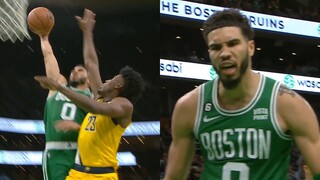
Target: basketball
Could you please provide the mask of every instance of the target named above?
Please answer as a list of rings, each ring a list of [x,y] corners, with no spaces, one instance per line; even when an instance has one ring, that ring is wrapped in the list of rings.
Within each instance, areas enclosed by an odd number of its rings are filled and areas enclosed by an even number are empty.
[[[29,13],[27,19],[27,23],[30,30],[34,33],[39,35],[42,34],[49,34],[51,31],[54,25],[54,17],[51,11],[48,9],[44,7],[39,7],[32,9]]]

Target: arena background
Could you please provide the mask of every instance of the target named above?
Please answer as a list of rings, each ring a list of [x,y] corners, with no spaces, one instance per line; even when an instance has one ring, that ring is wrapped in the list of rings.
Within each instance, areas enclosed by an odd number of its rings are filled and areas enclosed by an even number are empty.
[[[202,36],[201,28],[204,17],[214,9],[221,7],[232,7],[247,11],[282,17],[291,18],[295,20],[306,20],[311,21],[316,24],[314,29],[309,29],[301,23],[297,23],[294,27],[304,29],[305,32],[310,31],[316,32],[314,37],[283,33],[255,28],[255,35],[256,49],[252,61],[254,70],[286,74],[286,77],[296,77],[295,75],[306,76],[305,84],[299,84],[311,91],[295,90],[309,102],[314,109],[319,118],[320,106],[320,98],[319,94],[320,76],[319,70],[320,66],[320,32],[319,25],[320,17],[317,10],[320,6],[319,1],[309,0],[310,1],[268,0],[245,0],[241,1],[227,0],[223,1],[209,0],[191,0],[187,1],[165,0],[160,0],[160,25],[161,29],[160,42],[160,73],[161,103],[160,107],[161,135],[161,151],[162,155],[160,162],[161,179],[164,177],[168,150],[171,140],[171,117],[172,111],[177,99],[205,81],[205,79],[197,78],[202,74],[209,73],[209,69],[202,71],[196,68],[202,66],[211,65],[208,55],[207,47]],[[303,167],[303,159],[295,147],[292,152],[291,165],[288,171],[288,179],[304,179],[308,176],[302,171]],[[197,143],[196,150],[197,150],[189,174],[188,179],[193,180],[198,180],[202,167],[201,152]],[[297,85],[294,79],[287,78],[287,85]],[[266,25],[266,19],[260,19],[260,23]],[[279,28],[281,25],[278,20],[275,26]],[[181,78],[188,73],[187,78]],[[216,6],[216,8],[210,8],[210,6]],[[192,63],[189,67],[187,63]],[[209,80],[213,76],[208,76]]]
[[[102,79],[108,79],[118,73],[121,67],[129,65],[141,73],[146,82],[146,90],[136,105],[133,119],[137,122],[159,122],[159,75],[158,71],[159,53],[159,2],[154,0],[119,1],[115,0],[82,0],[78,1],[72,0],[31,0],[27,12],[35,7],[44,6],[51,10],[55,17],[55,25],[50,35],[51,44],[59,64],[61,73],[67,77],[74,65],[82,63],[82,35],[74,18],[75,14],[81,16],[85,7],[96,13],[96,26],[94,31],[95,43],[100,62],[100,70]],[[42,120],[44,105],[47,94],[47,90],[42,89],[32,77],[36,75],[45,75],[45,70],[38,37],[30,32],[32,40],[26,39],[22,42],[0,42],[0,90],[1,94],[0,103],[0,117],[16,119],[22,121],[26,119],[35,120]],[[141,135],[124,137],[118,151],[130,151],[136,158],[137,165],[120,167],[119,171],[120,179],[159,179],[159,136],[160,128],[152,130],[157,132],[156,135]],[[0,131],[0,150],[39,151],[44,150],[44,134],[31,134]],[[0,164],[0,179],[7,177],[12,180],[29,179],[42,180],[41,165],[30,165]]]

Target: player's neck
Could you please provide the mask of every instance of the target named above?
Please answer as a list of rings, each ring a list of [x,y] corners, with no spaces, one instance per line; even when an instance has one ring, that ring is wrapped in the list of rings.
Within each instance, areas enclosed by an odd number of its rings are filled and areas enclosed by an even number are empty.
[[[223,83],[219,83],[218,93],[218,97],[219,101],[223,104],[231,104],[237,102],[242,102],[244,103],[250,101],[254,96],[257,90],[259,83],[260,79],[259,75],[250,70],[243,75],[243,76],[239,84],[233,89],[227,89],[221,84]]]

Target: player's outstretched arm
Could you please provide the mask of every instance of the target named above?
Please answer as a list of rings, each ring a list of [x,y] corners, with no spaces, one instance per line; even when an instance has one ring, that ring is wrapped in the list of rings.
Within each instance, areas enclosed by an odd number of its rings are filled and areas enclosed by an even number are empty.
[[[52,49],[51,45],[49,41],[49,35],[39,35],[40,39],[42,53],[43,55],[46,73],[47,77],[49,77],[62,84],[68,83],[67,82],[64,76],[61,75],[58,63]],[[49,91],[49,96],[56,91]]]
[[[84,12],[83,17],[76,16],[76,20],[78,21],[79,26],[83,33],[83,47],[84,63],[88,73],[89,83],[90,81],[90,87],[96,99],[98,98],[97,93],[99,88],[102,84],[102,82],[99,69],[99,63],[97,54],[95,49],[93,31],[95,24],[95,14],[91,11],[85,8]]]
[[[75,104],[82,109],[88,112],[99,114],[107,115],[114,118],[124,120],[119,124],[125,127],[131,119],[133,110],[133,106],[131,102],[127,99],[122,97],[117,97],[113,99],[108,103],[101,103],[86,96],[75,92],[63,86],[56,81],[52,79],[45,76],[35,76],[34,79],[39,82],[39,83],[43,88],[51,90],[58,91],[63,94],[67,97]]]
[[[320,155],[319,157],[320,149],[320,139],[319,124],[316,115],[314,111],[308,102],[302,97],[296,93],[286,87],[282,86],[279,90],[277,107],[279,116],[283,121],[286,128],[293,136],[294,140],[303,156],[306,163],[311,170],[313,174],[320,174]]]
[[[187,175],[190,168],[191,164],[195,151],[195,142],[193,134],[193,125],[195,117],[196,105],[196,99],[197,95],[194,91],[187,94],[180,98],[177,102],[174,109],[172,117],[172,141],[170,145],[168,156],[168,160],[165,172],[164,180],[176,180],[187,179]]]

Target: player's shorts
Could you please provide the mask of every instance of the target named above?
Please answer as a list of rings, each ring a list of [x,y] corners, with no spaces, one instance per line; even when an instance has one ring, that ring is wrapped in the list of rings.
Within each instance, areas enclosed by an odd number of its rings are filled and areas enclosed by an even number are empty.
[[[69,171],[74,165],[74,161],[76,153],[77,146],[77,142],[67,141],[48,141],[46,143],[42,158],[42,167],[44,180],[65,180],[66,176],[67,176]]]
[[[76,164],[73,169],[72,168],[69,172],[69,174],[66,179],[67,180],[110,180],[118,180],[118,175],[116,171],[111,167],[87,167],[79,165]]]
[[[74,164],[74,159],[76,154],[76,150],[47,150],[43,155],[43,165],[42,165],[44,180],[65,180],[66,176],[67,176],[70,169],[73,168]]]

